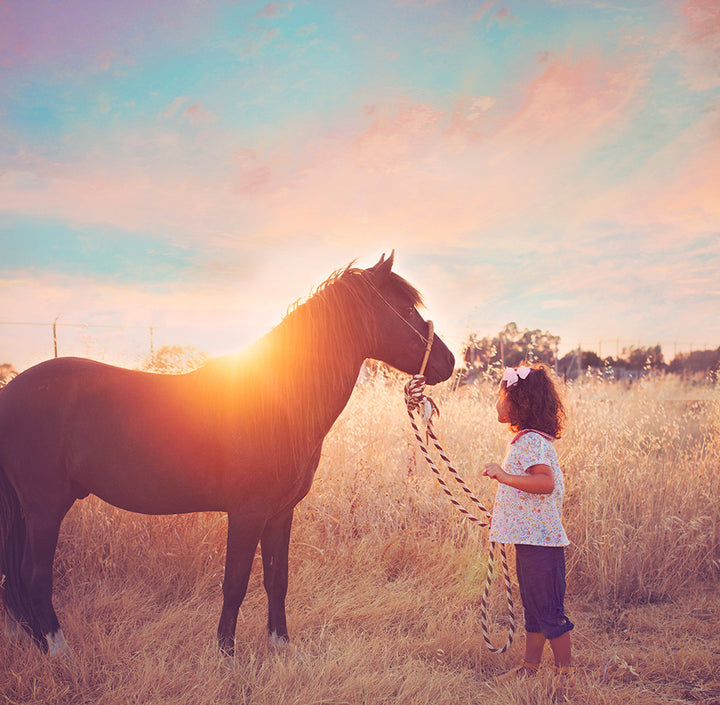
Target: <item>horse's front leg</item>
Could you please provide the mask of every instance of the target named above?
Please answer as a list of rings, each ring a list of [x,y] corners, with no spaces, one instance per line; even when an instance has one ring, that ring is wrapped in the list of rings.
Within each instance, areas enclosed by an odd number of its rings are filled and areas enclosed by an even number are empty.
[[[258,515],[248,515],[229,511],[225,574],[223,584],[223,605],[217,635],[219,647],[226,656],[234,656],[235,632],[239,608],[245,596],[256,548],[265,524],[265,517]]]
[[[268,631],[271,647],[281,647],[288,643],[288,634],[286,620],[285,605],[288,583],[288,556],[289,544],[293,515],[293,508],[271,519],[266,526],[261,538],[261,547],[263,563],[264,585],[268,600]]]

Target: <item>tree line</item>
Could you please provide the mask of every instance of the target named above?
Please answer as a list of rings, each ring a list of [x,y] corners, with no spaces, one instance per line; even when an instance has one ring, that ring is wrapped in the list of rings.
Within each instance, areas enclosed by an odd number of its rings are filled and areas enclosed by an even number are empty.
[[[566,378],[573,378],[590,373],[594,373],[613,378],[635,378],[651,373],[668,373],[686,376],[711,376],[716,380],[720,366],[720,349],[695,351],[677,355],[667,364],[660,345],[650,346],[632,346],[624,349],[619,355],[601,358],[595,351],[576,349],[559,358],[558,353],[560,337],[539,329],[520,329],[515,322],[510,322],[495,336],[481,337],[472,333],[463,344],[461,377],[466,383],[485,376],[494,370],[509,366],[514,367],[525,361],[541,362],[554,369],[560,375]]]
[[[609,378],[637,378],[650,373],[668,373],[691,377],[703,377],[716,380],[720,378],[720,348],[678,354],[667,364],[660,345],[625,348],[619,356],[602,358],[593,351],[576,349],[558,359],[560,337],[539,329],[520,329],[515,322],[510,322],[495,336],[480,337],[472,333],[463,344],[459,372],[460,381],[466,383],[485,377],[507,366],[515,367],[524,361],[541,362],[553,369],[562,377],[569,379],[588,374],[597,374]],[[169,345],[156,350],[140,369],[165,373],[182,373],[196,368],[207,362],[207,354],[191,346]],[[0,388],[18,374],[10,363],[0,364]],[[372,377],[388,373],[385,364],[368,360],[365,371]]]

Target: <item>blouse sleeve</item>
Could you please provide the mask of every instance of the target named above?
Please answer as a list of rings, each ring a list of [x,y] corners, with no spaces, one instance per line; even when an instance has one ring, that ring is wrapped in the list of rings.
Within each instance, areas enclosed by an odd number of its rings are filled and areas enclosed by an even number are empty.
[[[527,471],[529,467],[540,464],[551,466],[552,465],[554,449],[550,442],[546,440],[540,435],[532,433],[526,433],[518,442],[523,444],[520,453],[520,460],[523,471]]]

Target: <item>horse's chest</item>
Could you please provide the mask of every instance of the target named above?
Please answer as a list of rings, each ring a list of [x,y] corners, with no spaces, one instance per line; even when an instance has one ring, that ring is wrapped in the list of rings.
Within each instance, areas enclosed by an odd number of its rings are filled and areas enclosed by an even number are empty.
[[[312,485],[317,467],[319,462],[321,447],[317,449],[303,459],[288,460],[269,471],[266,477],[267,481],[265,488],[269,506],[274,513],[293,507],[307,495]]]

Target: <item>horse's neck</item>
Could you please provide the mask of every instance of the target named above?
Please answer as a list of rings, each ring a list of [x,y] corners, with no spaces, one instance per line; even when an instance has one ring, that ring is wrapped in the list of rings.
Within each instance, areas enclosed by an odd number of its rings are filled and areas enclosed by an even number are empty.
[[[315,356],[298,361],[296,370],[297,378],[297,386],[292,389],[300,406],[300,414],[306,414],[308,423],[306,429],[311,437],[316,437],[319,441],[325,436],[346,405],[354,389],[365,356],[359,351],[352,351],[341,359],[336,359],[337,349],[324,350],[317,347]]]
[[[357,337],[329,324],[322,329],[322,333],[311,339],[302,330],[289,328],[298,322],[286,321],[242,353],[219,359],[207,366],[207,370],[214,378],[212,383],[219,397],[226,399],[232,415],[249,418],[254,417],[263,428],[275,428],[279,434],[283,427],[301,446],[314,448],[324,437],[349,400],[369,346]]]

